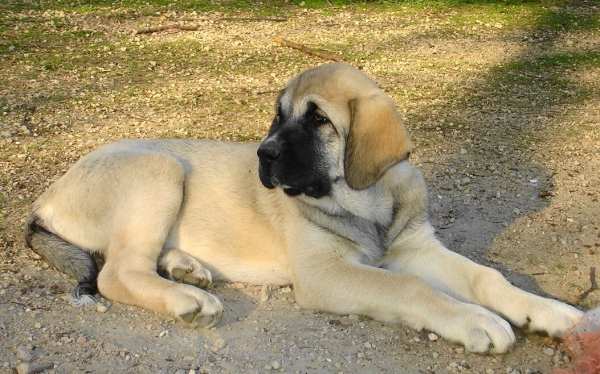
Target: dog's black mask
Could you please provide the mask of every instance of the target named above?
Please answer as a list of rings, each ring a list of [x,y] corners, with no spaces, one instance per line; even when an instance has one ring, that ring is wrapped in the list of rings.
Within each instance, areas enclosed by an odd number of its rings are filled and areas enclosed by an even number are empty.
[[[315,113],[316,105],[310,104],[304,115],[296,118],[286,117],[280,109],[272,124],[267,137],[261,144],[257,152],[259,159],[259,174],[262,184],[268,188],[282,187],[285,193],[290,196],[302,194],[316,198],[327,196],[331,191],[331,183],[324,157],[325,146],[317,134],[318,127],[326,123],[327,119]]]

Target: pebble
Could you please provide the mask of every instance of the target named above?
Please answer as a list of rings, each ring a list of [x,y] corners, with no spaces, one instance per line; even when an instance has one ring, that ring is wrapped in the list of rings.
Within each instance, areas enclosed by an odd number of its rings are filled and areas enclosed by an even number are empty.
[[[460,154],[463,155],[464,155],[468,153],[468,151],[466,149],[462,148],[461,147]]]
[[[16,354],[18,359],[22,361],[28,362],[32,360],[33,358],[33,353],[28,349],[24,346],[18,346]]]
[[[277,361],[272,361],[270,365],[271,365],[271,369],[274,370],[279,370],[281,368],[281,364]]]
[[[549,348],[545,348],[543,351],[544,354],[551,357],[554,356],[555,352],[556,351],[552,348],[548,347]]]
[[[214,341],[212,346],[210,349],[211,351],[216,353],[218,351],[225,347],[226,343],[224,339],[220,338]]]
[[[436,341],[440,338],[434,333],[429,333],[428,335],[428,339],[431,341]]]
[[[36,364],[22,363],[18,365],[17,365],[16,369],[18,374],[33,374],[42,373],[42,372],[53,368],[55,366],[52,364]]]
[[[99,304],[97,304],[97,308],[96,308],[98,313],[106,313],[108,309],[105,305]]]
[[[494,370],[492,369],[486,369],[485,372],[487,374],[494,374]]]
[[[521,214],[520,210],[518,208],[514,208],[513,211],[513,213],[519,215],[517,214]]]
[[[263,284],[261,288],[261,294],[260,298],[262,302],[267,302],[270,296],[270,288],[268,284]]]

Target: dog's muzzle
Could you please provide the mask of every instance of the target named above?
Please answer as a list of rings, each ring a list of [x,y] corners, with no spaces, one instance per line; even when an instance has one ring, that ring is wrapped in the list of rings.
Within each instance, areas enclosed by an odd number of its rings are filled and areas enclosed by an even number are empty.
[[[280,157],[281,153],[280,147],[273,141],[267,138],[259,147],[257,153],[259,160],[259,175],[261,182],[265,187],[270,189],[275,188],[278,183],[276,179],[272,174],[272,166],[275,161]]]

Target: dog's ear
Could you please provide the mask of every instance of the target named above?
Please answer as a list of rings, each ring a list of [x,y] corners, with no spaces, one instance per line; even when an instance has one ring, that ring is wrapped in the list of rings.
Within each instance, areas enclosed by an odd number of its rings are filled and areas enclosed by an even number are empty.
[[[407,130],[401,119],[391,98],[383,94],[349,100],[351,115],[351,120],[346,147],[344,164],[346,181],[350,187],[361,190],[374,184],[388,168],[400,161],[407,159],[411,151],[412,147]]]

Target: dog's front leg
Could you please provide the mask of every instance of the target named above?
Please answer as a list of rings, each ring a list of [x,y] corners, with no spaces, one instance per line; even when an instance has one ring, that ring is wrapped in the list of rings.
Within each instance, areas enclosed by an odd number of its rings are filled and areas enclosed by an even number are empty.
[[[138,306],[168,316],[175,317],[191,326],[211,327],[221,320],[223,308],[218,298],[201,289],[191,285],[178,283],[161,277],[155,272],[156,265],[145,253],[130,250],[117,261],[108,258],[98,277],[98,287],[101,294],[106,298],[123,303]]]
[[[478,352],[505,352],[515,342],[515,336],[508,322],[482,307],[461,302],[434,289],[419,277],[390,271],[360,264],[347,256],[345,251],[328,248],[323,250],[303,248],[295,253],[293,264],[293,277],[296,300],[302,307],[342,314],[354,314],[367,315],[379,320],[389,322],[402,323],[417,329],[425,328],[435,332],[449,340],[464,344],[469,351]]]
[[[552,336],[560,336],[580,320],[582,312],[562,302],[537,296],[512,286],[498,271],[475,263],[445,248],[434,236],[430,225],[423,225],[419,231],[406,238],[402,238],[392,245],[380,264],[383,268],[420,277],[437,289],[458,299],[483,306],[503,316],[515,325],[528,330],[544,332]]]

